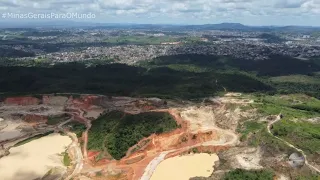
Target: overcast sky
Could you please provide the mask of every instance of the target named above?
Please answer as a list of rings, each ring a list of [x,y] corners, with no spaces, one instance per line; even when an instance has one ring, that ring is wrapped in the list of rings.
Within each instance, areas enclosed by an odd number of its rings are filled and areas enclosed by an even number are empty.
[[[110,23],[137,23],[170,24],[210,24],[226,22],[233,22],[242,23],[248,25],[305,25],[320,26],[320,0],[0,0],[0,12],[4,13],[88,13],[90,12],[95,14],[96,18],[90,21]]]

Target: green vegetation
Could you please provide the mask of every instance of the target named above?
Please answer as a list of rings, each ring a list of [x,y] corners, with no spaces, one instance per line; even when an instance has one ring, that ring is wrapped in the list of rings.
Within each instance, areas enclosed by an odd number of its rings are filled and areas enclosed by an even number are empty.
[[[100,152],[96,157],[95,155],[95,162],[97,162],[105,158],[106,157],[104,152]]]
[[[244,124],[240,126],[242,127],[238,127],[237,131],[242,134],[240,138],[240,141],[242,141],[246,140],[249,133],[254,133],[259,131],[264,128],[265,128],[265,124],[260,123],[255,121],[247,121],[243,123]]]
[[[57,93],[72,92],[115,95],[147,97],[154,96],[162,98],[197,99],[205,97],[218,95],[226,90],[247,93],[256,92],[272,94],[279,93],[285,94],[296,93],[304,93],[315,97],[320,98],[320,76],[316,74],[320,71],[320,66],[313,61],[303,61],[288,57],[278,56],[274,56],[267,60],[257,61],[238,59],[222,56],[196,55],[177,55],[175,56],[167,56],[156,58],[149,62],[140,63],[139,66],[131,66],[120,64],[109,64],[108,60],[100,60],[104,62],[95,63],[92,61],[87,64],[77,63],[72,63],[58,64],[54,66],[8,67],[0,67],[0,92],[7,93],[23,93],[27,94],[38,93]]]
[[[285,39],[283,39],[275,34],[272,34],[264,33],[260,35],[259,34],[258,38],[265,39],[263,40],[267,43],[281,43],[285,41]]]
[[[320,66],[320,57],[319,56],[317,57],[312,57],[310,60],[314,63]]]
[[[207,72],[206,68],[204,68],[194,65],[178,64],[170,64],[166,66],[171,69],[176,71],[189,72],[200,73]]]
[[[100,177],[104,175],[103,174],[100,170],[99,172],[96,172],[96,176]]]
[[[52,131],[42,134],[37,135],[24,140],[19,142],[18,143],[13,146],[16,147],[23,145],[32,141],[35,140],[39,139],[48,135],[54,132]]]
[[[62,153],[63,157],[63,164],[66,166],[70,166],[71,165],[71,161],[70,157],[67,152],[64,152]]]
[[[131,154],[134,153],[139,150],[146,145],[152,140],[149,139],[147,139],[143,141],[138,145],[135,146],[137,147],[135,147],[131,150]]]
[[[247,137],[245,133],[241,138],[242,142],[243,141],[247,139],[248,145],[256,147],[259,146],[263,147],[267,150],[269,150],[275,153],[285,153],[290,154],[296,151],[292,148],[286,145],[286,144],[270,135],[267,130],[266,125],[261,129],[254,132],[256,133],[253,136]]]
[[[193,99],[216,95],[218,93],[224,91],[224,87],[229,91],[252,92],[257,91],[261,92],[273,90],[270,86],[245,73],[235,72],[206,72],[200,73],[176,71],[169,68],[163,67],[154,68],[150,69],[138,67],[134,67],[120,64],[100,65],[93,67],[87,67],[83,64],[72,63],[57,65],[51,68],[37,67],[0,67],[0,91],[3,92],[32,94],[33,93],[62,93],[67,92],[94,93],[110,95],[137,96],[153,96],[167,98]]]
[[[47,122],[48,125],[56,125],[63,122],[64,121],[66,121],[66,117],[60,116],[49,116]]]
[[[195,154],[200,153],[198,149],[197,148],[193,148],[192,147],[191,152]]]
[[[308,123],[310,122],[303,121],[299,121],[283,120],[281,121],[276,123],[273,128],[272,131],[274,135],[284,139],[292,144],[293,144],[304,151],[309,154],[313,154],[319,152],[320,148],[320,124]]]
[[[224,180],[273,180],[274,174],[272,171],[266,170],[249,171],[240,169],[236,169],[236,170],[231,171],[225,174]]]
[[[305,112],[303,116],[307,116],[307,117],[316,115],[318,111],[319,114],[320,112],[320,100],[313,97],[308,96],[300,94],[290,94],[292,95],[278,96],[268,96],[264,97],[263,102],[265,103],[269,103],[278,105],[294,109],[308,111],[308,113]]]
[[[142,45],[159,44],[169,42],[175,42],[192,43],[196,43],[201,42],[201,38],[199,37],[185,37],[167,36],[154,36],[136,35],[123,35],[119,36],[116,36],[110,37],[104,41],[106,43],[114,45],[125,45],[129,44]]]
[[[174,42],[178,41],[178,38],[176,38],[168,36],[158,36],[160,37],[152,36],[136,36],[132,35],[130,36],[119,36],[111,37],[105,40],[105,42],[113,44],[119,44],[117,45],[126,44],[138,44],[142,45],[151,44],[160,44],[164,42]]]
[[[86,130],[86,126],[83,124],[76,122],[71,122],[66,125],[71,126],[71,130],[78,136],[76,137],[81,137],[83,132]]]
[[[126,153],[128,149],[140,141],[143,137],[147,137],[154,133],[159,133],[168,132],[178,127],[175,121],[169,114],[160,112],[140,113],[142,114],[132,115],[117,111],[113,111],[109,113],[98,118],[97,120],[93,121],[92,126],[89,132],[88,143],[88,149],[102,151],[106,151],[112,155],[116,159],[121,159]]]
[[[258,102],[260,102],[264,103],[258,106],[260,112],[265,114],[268,115],[276,115],[281,113],[283,114],[285,119],[286,119],[309,118],[317,116],[319,116],[320,108],[320,100],[317,99],[312,97],[300,94],[293,94],[289,95],[285,95],[267,96],[261,96]]]
[[[291,75],[287,76],[279,76],[270,78],[271,81],[277,83],[293,83],[310,84],[320,84],[320,82],[319,78],[311,76],[303,75]]]
[[[274,135],[279,137],[287,141],[308,153],[309,154],[314,154],[319,152],[320,146],[320,125],[312,123],[307,121],[302,120],[314,117],[319,117],[320,115],[319,111],[320,107],[320,100],[315,98],[304,95],[298,94],[290,94],[292,95],[272,96],[260,96],[257,101],[263,103],[255,105],[259,113],[266,115],[277,115],[281,113],[283,115],[283,119],[273,125],[272,132]],[[255,145],[268,144],[270,145],[276,143],[277,145],[273,147],[281,148],[286,152],[291,151],[290,148],[285,148],[280,141],[273,138],[266,132],[265,127],[260,132],[250,139],[250,143]],[[248,131],[251,129],[250,126],[245,129]]]
[[[312,97],[300,94],[281,95],[267,96],[269,95],[256,94],[254,98],[256,103],[246,107],[250,109],[255,108],[259,111],[257,112],[264,117],[270,115],[277,115],[282,114],[283,118],[282,120],[273,125],[272,132],[274,135],[281,138],[303,150],[309,154],[315,154],[319,151],[320,147],[319,141],[320,137],[319,131],[320,127],[319,124],[313,124],[307,121],[302,120],[320,116],[319,110],[320,104],[320,100]],[[281,141],[275,138],[267,132],[267,123],[260,123],[256,121],[247,121],[237,127],[238,132],[242,134],[240,141],[247,141],[248,145],[257,146],[261,146],[275,153],[277,152],[290,154],[296,150],[288,146]],[[254,135],[248,136],[249,133],[254,133]]]
[[[320,176],[318,175],[313,175],[309,176],[299,176],[295,179],[298,180],[319,180],[320,178]]]

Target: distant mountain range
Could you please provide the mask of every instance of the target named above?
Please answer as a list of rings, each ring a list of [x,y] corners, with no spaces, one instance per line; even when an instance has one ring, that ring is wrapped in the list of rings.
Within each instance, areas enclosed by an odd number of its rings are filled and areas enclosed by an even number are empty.
[[[80,22],[70,21],[36,21],[32,22],[10,21],[0,21],[0,28],[34,28],[38,27],[45,28],[67,28],[78,27],[94,28],[117,29],[119,28],[124,29],[138,29],[161,30],[181,30],[179,31],[188,30],[229,30],[252,31],[264,31],[268,32],[273,31],[279,31],[294,32],[296,31],[301,32],[319,31],[320,27],[306,26],[250,26],[244,25],[240,23],[225,23],[215,24],[193,25],[181,25],[159,24],[128,24],[106,23]]]

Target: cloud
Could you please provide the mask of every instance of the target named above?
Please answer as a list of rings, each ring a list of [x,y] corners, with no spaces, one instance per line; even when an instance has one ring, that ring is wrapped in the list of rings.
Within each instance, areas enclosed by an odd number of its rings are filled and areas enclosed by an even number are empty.
[[[3,11],[20,13],[25,12],[31,12],[36,13],[43,12],[54,13],[77,12],[81,13],[88,12],[97,14],[97,21],[106,22],[127,22],[125,21],[145,23],[143,22],[149,20],[153,23],[173,22],[179,23],[183,22],[192,23],[192,22],[199,23],[210,23],[227,21],[242,22],[250,22],[254,20],[258,22],[259,17],[269,23],[276,24],[289,23],[281,19],[288,19],[300,16],[309,19],[312,23],[320,23],[315,21],[315,16],[320,16],[320,0],[231,0],[144,0],[44,0],[0,0],[0,10]]]
[[[278,0],[280,1],[276,3],[275,6],[277,8],[299,8],[305,3],[309,1],[307,0]]]

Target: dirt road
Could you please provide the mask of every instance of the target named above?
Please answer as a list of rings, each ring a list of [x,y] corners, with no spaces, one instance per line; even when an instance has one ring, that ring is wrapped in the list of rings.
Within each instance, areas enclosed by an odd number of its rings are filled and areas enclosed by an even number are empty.
[[[158,156],[151,161],[145,169],[143,176],[139,179],[141,180],[149,180],[159,164],[165,159],[165,156],[171,152],[173,151],[166,151],[161,153],[160,152],[159,156]]]
[[[277,122],[281,120],[280,115],[279,115],[276,120],[273,121],[269,123],[267,127],[268,133],[274,137],[275,138],[283,142],[290,147],[293,148],[299,152],[304,156],[305,161],[305,165],[306,165],[312,170],[318,172],[316,173],[320,173],[320,170],[312,165],[308,162],[307,157],[303,150],[302,150],[298,148],[286,141],[274,135],[271,131],[271,127]]]
[[[84,143],[83,146],[83,156],[85,160],[87,160],[88,154],[87,148],[88,140],[88,133],[92,125],[91,126],[91,121],[84,117],[84,111],[82,109],[78,109],[80,110],[79,118],[80,118],[85,122],[86,128],[85,132],[83,134]]]
[[[83,158],[80,145],[79,146],[78,140],[75,134],[73,133],[67,132],[68,136],[72,138],[73,142],[69,147],[74,149],[75,160],[75,164],[76,164],[74,169],[72,173],[66,178],[65,179],[65,180],[69,180],[75,176],[76,175],[80,173],[83,167]]]
[[[73,115],[70,119],[64,122],[59,125],[58,126],[59,130],[63,132],[69,136],[72,140],[72,144],[69,146],[69,150],[73,150],[75,159],[75,166],[73,171],[70,175],[65,178],[65,180],[69,180],[75,176],[76,175],[80,173],[83,167],[83,156],[81,150],[80,143],[79,145],[78,139],[76,135],[76,134],[70,132],[63,129],[63,126],[68,123],[72,121],[73,119]]]

